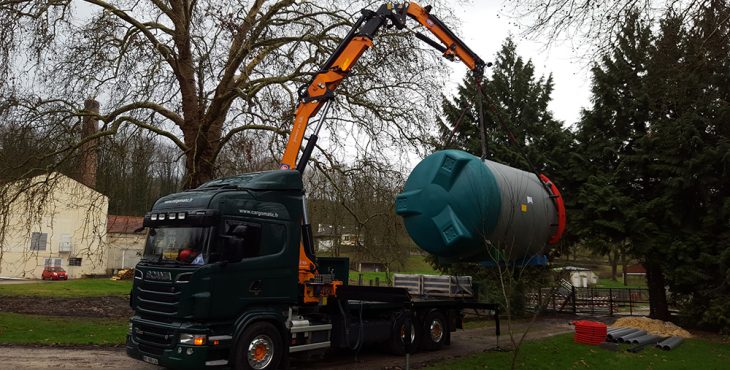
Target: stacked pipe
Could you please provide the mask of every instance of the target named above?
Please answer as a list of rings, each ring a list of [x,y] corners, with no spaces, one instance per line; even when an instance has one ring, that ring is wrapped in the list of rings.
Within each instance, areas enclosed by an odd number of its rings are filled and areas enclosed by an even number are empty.
[[[630,343],[641,347],[642,346],[649,345],[656,342],[656,348],[668,351],[675,348],[681,344],[684,338],[678,336],[674,336],[667,338],[663,338],[657,335],[650,334],[643,330],[635,328],[612,328],[607,331],[606,340],[607,342]]]
[[[683,341],[683,337],[673,336],[671,337],[666,339],[656,344],[656,347],[666,351],[668,351],[675,348],[680,345]]]
[[[638,330],[621,336],[616,339],[620,343],[631,343],[632,340],[639,337],[646,336],[647,332],[643,330]]]
[[[632,328],[616,328],[608,330],[607,335],[607,341],[612,342],[618,342],[618,338],[624,335],[630,334],[635,332],[639,330],[638,329]]]
[[[607,334],[607,327],[604,323],[582,320],[574,322],[575,328],[575,334],[574,341],[578,343],[593,345],[597,345],[605,341]]]

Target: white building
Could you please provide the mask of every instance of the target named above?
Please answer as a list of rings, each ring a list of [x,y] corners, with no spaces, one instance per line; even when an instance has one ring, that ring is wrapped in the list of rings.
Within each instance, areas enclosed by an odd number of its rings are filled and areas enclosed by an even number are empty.
[[[146,235],[143,229],[143,217],[111,215],[107,216],[107,242],[109,249],[109,255],[107,269],[109,273],[113,273],[120,269],[133,268],[142,258]]]
[[[554,270],[559,271],[565,271],[568,275],[566,278],[573,286],[578,287],[587,287],[590,285],[594,285],[598,283],[598,276],[591,270],[587,268],[571,266],[567,266],[554,269]]]
[[[108,197],[62,174],[56,172],[14,182],[0,187],[0,277],[40,278],[44,266],[62,266],[68,273],[70,278],[78,278],[84,275],[94,275],[106,273],[108,254],[106,240]]]

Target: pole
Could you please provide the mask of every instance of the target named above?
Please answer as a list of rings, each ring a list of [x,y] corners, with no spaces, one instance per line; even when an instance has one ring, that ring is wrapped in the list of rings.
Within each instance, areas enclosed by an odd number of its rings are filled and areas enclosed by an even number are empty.
[[[613,316],[613,299],[612,288],[609,288],[609,316]]]
[[[96,189],[97,156],[98,139],[87,139],[97,133],[98,129],[98,118],[100,110],[100,103],[94,99],[87,99],[84,103],[84,113],[86,114],[83,118],[81,133],[82,140],[89,140],[81,143],[81,165],[80,182],[85,185],[93,189]]]
[[[571,291],[572,296],[572,300],[573,314],[575,314],[577,313],[576,300],[576,290],[575,286],[572,286]]]
[[[628,291],[629,295],[629,301],[630,315],[633,316],[633,297],[631,292],[631,288],[630,287]]]

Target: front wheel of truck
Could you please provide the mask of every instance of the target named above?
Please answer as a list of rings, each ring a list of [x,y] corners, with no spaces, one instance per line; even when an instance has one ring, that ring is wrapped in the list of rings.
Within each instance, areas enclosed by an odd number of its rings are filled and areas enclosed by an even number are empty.
[[[280,334],[276,327],[270,323],[261,321],[252,324],[240,335],[236,349],[235,356],[233,365],[235,370],[269,370],[278,369],[284,352],[282,339]]]

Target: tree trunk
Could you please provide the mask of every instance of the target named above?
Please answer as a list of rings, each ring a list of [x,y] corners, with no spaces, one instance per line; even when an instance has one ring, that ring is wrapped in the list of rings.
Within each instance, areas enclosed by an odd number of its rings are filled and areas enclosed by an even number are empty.
[[[649,290],[650,312],[650,317],[661,320],[667,321],[670,317],[667,300],[665,286],[665,281],[661,267],[657,262],[647,259],[644,264],[646,271],[647,284]]]
[[[220,132],[216,131],[204,130],[200,124],[187,124],[183,131],[185,144],[188,150],[185,154],[186,158],[186,173],[183,187],[186,189],[194,188],[214,178],[215,166],[215,157],[216,147],[220,138]]]
[[[608,256],[609,261],[611,266],[611,277],[612,281],[617,281],[617,271],[618,263],[620,256],[619,250],[616,246],[609,251]]]

